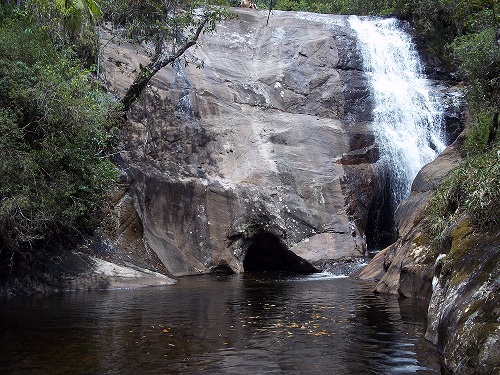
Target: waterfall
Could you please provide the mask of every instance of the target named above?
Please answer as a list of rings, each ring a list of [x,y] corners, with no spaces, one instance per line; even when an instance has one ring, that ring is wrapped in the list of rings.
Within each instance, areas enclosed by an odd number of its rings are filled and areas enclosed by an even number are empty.
[[[390,191],[394,207],[409,195],[412,181],[420,169],[435,158],[445,147],[445,138],[442,126],[442,107],[438,93],[434,91],[423,73],[423,68],[418,55],[409,35],[399,28],[397,19],[377,19],[352,16],[348,19],[351,27],[357,34],[364,67],[373,99],[373,124],[376,142],[380,150],[381,161],[387,167]]]
[[[183,66],[179,60],[180,59],[176,59],[173,64],[173,67],[175,71],[175,78],[173,83],[174,87],[179,88],[181,96],[179,99],[177,106],[177,109],[182,116],[186,120],[192,120],[194,117],[194,110],[190,99],[190,95],[192,88]]]

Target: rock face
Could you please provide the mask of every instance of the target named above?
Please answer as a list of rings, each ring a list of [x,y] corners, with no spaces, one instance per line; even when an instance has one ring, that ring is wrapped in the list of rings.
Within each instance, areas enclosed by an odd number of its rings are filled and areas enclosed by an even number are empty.
[[[138,288],[139,287],[172,285],[176,281],[161,273],[152,271],[150,264],[142,267],[130,262],[120,262],[115,258],[112,262],[102,259],[102,255],[98,257],[77,250],[69,251],[65,249],[46,249],[38,253],[36,257],[31,258],[29,262],[18,265],[14,274],[2,275],[0,282],[0,295],[5,296],[75,290],[120,289]]]
[[[453,145],[448,147],[437,159],[423,168],[414,180],[410,197],[399,205],[396,214],[398,237],[396,242],[377,254],[369,264],[360,274],[360,278],[377,280],[375,292],[398,294],[405,297],[421,298],[429,300],[427,339],[435,344],[443,357],[444,373],[457,374],[491,374],[500,372],[500,360],[498,348],[500,340],[500,307],[499,303],[500,275],[500,242],[498,234],[474,233],[466,216],[459,218],[447,231],[448,235],[439,248],[432,247],[427,228],[429,224],[425,215],[425,210],[432,196],[433,190],[461,160],[460,147],[463,140],[461,135]]]
[[[132,108],[118,159],[123,172],[123,187],[105,224],[103,234],[111,258],[145,260],[154,270],[175,276],[211,272],[233,272],[273,270],[311,272],[321,265],[338,259],[364,256],[366,249],[366,233],[371,211],[384,194],[385,173],[377,162],[379,157],[371,127],[371,100],[356,47],[356,38],[343,17],[276,11],[266,27],[267,11],[237,9],[238,19],[220,24],[217,34],[204,36],[195,56],[204,61],[203,69],[177,64],[158,73],[139,102]],[[398,207],[395,217],[397,241],[378,254],[360,274],[361,278],[377,280],[376,291],[430,300],[427,337],[443,354],[444,368],[455,374],[498,373],[499,310],[498,303],[498,236],[479,237],[470,229],[466,216],[457,222],[443,248],[435,249],[430,246],[425,209],[431,198],[432,191],[461,160],[460,138],[435,160],[423,168],[414,180],[410,197]],[[139,66],[147,61],[148,47],[135,48],[104,30],[104,65],[110,90],[120,97],[130,84]],[[460,103],[455,91],[442,87],[448,107],[445,117],[451,141],[461,132]]]
[[[500,303],[500,239],[498,234],[476,234],[469,225],[468,218],[464,216],[458,220],[450,230],[448,244],[441,249],[441,253],[436,260],[432,284],[433,290],[428,312],[428,326],[426,338],[437,345],[438,351],[443,354],[445,367],[453,374],[496,374],[500,372]]]
[[[205,63],[202,69],[178,64],[160,71],[129,115],[129,124],[118,160],[123,170],[124,194],[115,206],[112,222],[105,231],[113,246],[155,255],[170,274],[175,276],[219,271],[240,272],[266,257],[259,249],[270,248],[283,255],[269,268],[311,271],[311,265],[341,258],[364,256],[366,249],[364,232],[373,200],[381,190],[382,173],[377,166],[378,152],[370,126],[371,103],[356,48],[355,37],[343,17],[275,11],[266,27],[267,11],[234,9],[239,18],[221,24],[216,34],[203,36],[201,46],[193,53]],[[119,43],[104,29],[104,66],[110,90],[120,97],[131,82],[140,63],[146,64],[147,49],[135,49],[125,42]],[[249,251],[254,261],[245,263]]]
[[[452,169],[457,167],[462,160],[459,148],[464,138],[459,138],[432,162],[428,164],[417,174],[412,185],[410,196],[398,206],[395,215],[395,220],[397,228],[397,238],[396,242],[379,252],[365,269],[361,272],[360,277],[364,279],[374,279],[378,281],[375,292],[384,293],[399,294],[405,297],[413,297],[427,299],[431,298],[432,288],[432,280],[434,273],[434,263],[438,253],[430,247],[430,242],[426,229],[425,210],[432,196],[432,190],[442,182]]]

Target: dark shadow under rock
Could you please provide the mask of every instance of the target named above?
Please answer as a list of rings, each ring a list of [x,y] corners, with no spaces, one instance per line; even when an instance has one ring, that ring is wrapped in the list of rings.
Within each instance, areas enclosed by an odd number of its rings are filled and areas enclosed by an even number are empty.
[[[310,273],[319,272],[316,268],[306,261],[289,250],[285,246],[276,235],[268,232],[260,232],[251,238],[250,243],[243,264],[245,272],[280,272],[303,273]]]

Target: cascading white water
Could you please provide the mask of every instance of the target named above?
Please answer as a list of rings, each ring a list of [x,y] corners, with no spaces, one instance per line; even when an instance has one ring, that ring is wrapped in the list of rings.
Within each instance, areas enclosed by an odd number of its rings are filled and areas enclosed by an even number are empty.
[[[357,34],[364,67],[374,100],[374,124],[375,140],[379,147],[382,162],[386,163],[390,178],[391,195],[396,205],[409,195],[412,181],[420,169],[435,158],[445,147],[442,116],[442,108],[438,93],[432,90],[428,80],[424,76],[421,62],[409,35],[399,28],[397,19],[377,19],[352,16],[348,21]]]

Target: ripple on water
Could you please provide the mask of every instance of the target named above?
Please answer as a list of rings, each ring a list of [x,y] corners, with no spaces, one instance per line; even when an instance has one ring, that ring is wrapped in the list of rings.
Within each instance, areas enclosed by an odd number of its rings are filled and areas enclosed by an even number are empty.
[[[62,374],[114,373],[125,374],[342,374],[440,374],[435,350],[423,339],[425,310],[419,304],[372,294],[372,285],[324,273],[305,277],[277,275],[255,276],[239,275],[222,277],[204,276],[181,279],[175,286],[135,290],[75,293],[14,299],[0,305],[0,374]]]

